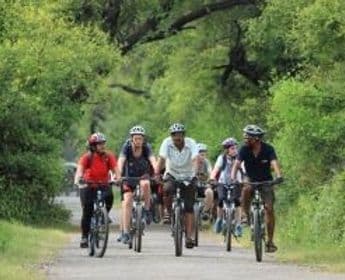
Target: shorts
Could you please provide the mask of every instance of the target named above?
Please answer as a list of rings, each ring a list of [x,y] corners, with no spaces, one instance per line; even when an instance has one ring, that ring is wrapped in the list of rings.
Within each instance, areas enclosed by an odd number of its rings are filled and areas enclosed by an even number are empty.
[[[194,213],[194,206],[196,190],[196,183],[193,179],[189,186],[182,185],[181,188],[181,195],[184,200],[185,212],[188,213]],[[164,184],[163,189],[165,195],[174,195],[176,191],[176,189],[179,183],[171,175],[167,175],[167,179],[166,177]]]

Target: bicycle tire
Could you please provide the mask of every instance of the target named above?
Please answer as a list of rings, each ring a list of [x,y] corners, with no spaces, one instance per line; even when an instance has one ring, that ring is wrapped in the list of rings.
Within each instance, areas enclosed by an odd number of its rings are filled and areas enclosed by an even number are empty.
[[[136,208],[136,215],[134,241],[134,250],[137,252],[141,252],[142,246],[142,241],[143,225],[142,221],[143,215],[143,209],[142,205],[137,205]]]
[[[234,210],[229,208],[226,208],[226,214],[225,212],[226,220],[226,224],[225,239],[226,251],[231,251],[232,247],[232,235],[233,227],[232,229],[234,214]]]
[[[261,224],[262,222],[260,218],[260,213],[259,209],[255,209],[253,214],[254,232],[254,244],[255,254],[257,262],[261,262],[262,260],[263,250],[263,246],[262,231]]]
[[[177,256],[177,257],[182,255],[182,243],[183,233],[181,219],[181,208],[182,207],[178,206],[174,209],[174,236],[175,252],[175,256]]]
[[[104,256],[107,247],[109,232],[109,228],[108,213],[104,206],[96,212],[96,222],[95,226],[96,226],[94,237],[94,244],[95,256],[100,258]]]
[[[197,247],[198,247],[199,243],[199,234],[200,226],[199,228],[200,222],[200,208],[198,204],[195,204],[194,207],[194,246]]]

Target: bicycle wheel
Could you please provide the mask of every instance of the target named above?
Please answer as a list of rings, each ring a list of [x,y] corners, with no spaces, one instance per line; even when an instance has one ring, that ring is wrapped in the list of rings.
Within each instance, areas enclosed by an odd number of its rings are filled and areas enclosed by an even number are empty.
[[[174,234],[175,252],[175,256],[181,256],[182,254],[182,244],[183,232],[181,220],[181,215],[182,215],[180,206],[177,206],[174,211]]]
[[[95,256],[101,258],[104,254],[106,250],[107,246],[109,231],[108,213],[104,206],[96,212],[95,219],[96,220],[95,227],[94,242]]]
[[[134,250],[137,252],[141,252],[142,242],[143,224],[142,220],[143,216],[143,208],[140,204],[136,206],[136,221],[135,228],[136,228],[134,236]]]
[[[262,260],[263,248],[263,244],[261,222],[259,209],[255,209],[253,214],[254,232],[254,245],[256,258],[257,262],[261,262]]]
[[[232,247],[232,242],[233,224],[234,214],[234,210],[229,208],[226,208],[225,214],[226,218],[226,222],[225,239],[226,251],[231,251]]]
[[[200,208],[198,204],[196,203],[194,206],[194,246],[197,247],[198,247],[199,228],[200,222]]]

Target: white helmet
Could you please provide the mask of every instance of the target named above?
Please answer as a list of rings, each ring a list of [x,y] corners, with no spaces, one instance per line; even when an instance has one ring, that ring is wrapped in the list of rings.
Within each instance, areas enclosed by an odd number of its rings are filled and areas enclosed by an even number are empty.
[[[199,154],[201,152],[205,152],[209,149],[207,149],[207,145],[202,143],[198,143],[197,145]]]
[[[171,125],[169,129],[169,130],[171,134],[174,133],[179,133],[179,132],[183,133],[185,132],[185,128],[183,124],[179,123],[175,123]]]
[[[135,126],[131,128],[129,134],[130,132],[131,137],[133,135],[140,135],[145,136],[145,129],[141,126]]]

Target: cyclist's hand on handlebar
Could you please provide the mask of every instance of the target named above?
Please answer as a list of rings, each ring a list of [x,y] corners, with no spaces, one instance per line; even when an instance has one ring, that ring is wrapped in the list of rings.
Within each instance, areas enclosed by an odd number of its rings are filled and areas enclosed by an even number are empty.
[[[231,180],[230,185],[232,185],[236,187],[240,186],[240,182],[237,180]]]
[[[208,182],[209,186],[210,184],[213,189],[217,184],[217,180],[213,179],[209,179]]]
[[[157,183],[161,183],[163,179],[162,180],[162,175],[160,174],[154,174],[154,179]]]
[[[284,180],[283,177],[278,177],[274,179],[273,184],[276,184],[274,185],[279,184],[283,183]]]

